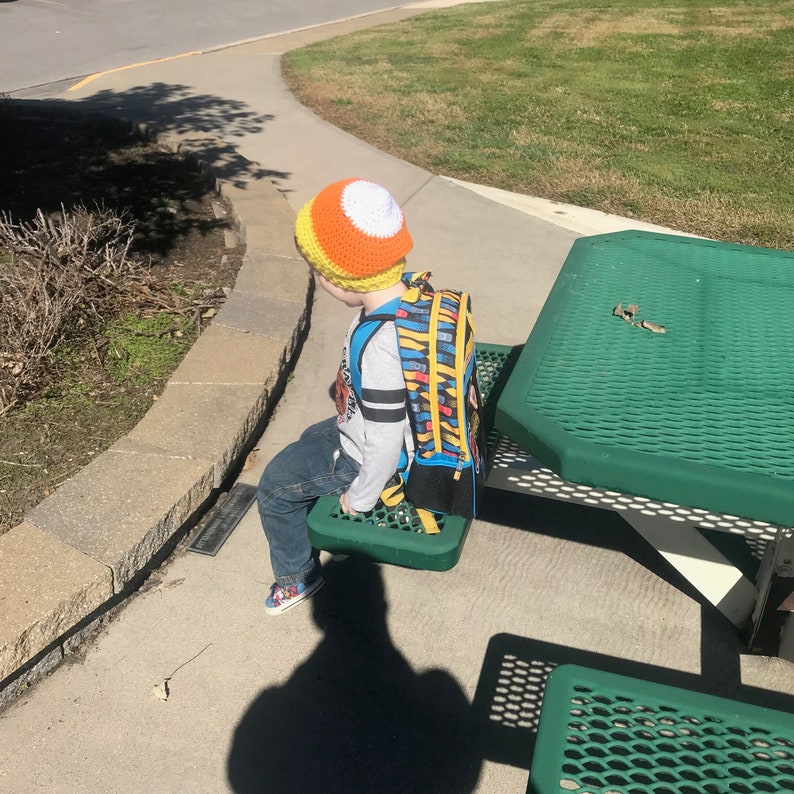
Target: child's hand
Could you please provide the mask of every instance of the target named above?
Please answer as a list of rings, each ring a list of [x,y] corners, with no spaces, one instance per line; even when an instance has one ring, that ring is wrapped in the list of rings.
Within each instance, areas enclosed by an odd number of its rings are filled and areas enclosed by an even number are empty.
[[[341,508],[343,513],[353,515],[353,516],[358,515],[358,512],[349,506],[348,497],[348,493],[346,492],[340,496],[339,500]]]

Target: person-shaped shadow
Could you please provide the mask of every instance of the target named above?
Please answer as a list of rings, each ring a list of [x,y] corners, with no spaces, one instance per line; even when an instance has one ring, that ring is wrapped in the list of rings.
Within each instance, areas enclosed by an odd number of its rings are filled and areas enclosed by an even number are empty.
[[[330,563],[324,567],[325,585],[310,602],[315,622],[326,633],[317,648],[284,685],[264,690],[247,710],[235,731],[227,763],[228,782],[237,794],[340,792],[387,794],[391,792],[441,792],[455,794],[473,791],[480,775],[481,752],[470,704],[455,679],[440,668],[417,674],[393,644],[387,628],[384,588],[379,567],[358,557]]]

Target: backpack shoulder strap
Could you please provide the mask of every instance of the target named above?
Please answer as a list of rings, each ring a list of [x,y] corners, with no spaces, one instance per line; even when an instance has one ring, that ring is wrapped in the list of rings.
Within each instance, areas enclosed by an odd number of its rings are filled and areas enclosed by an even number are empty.
[[[393,322],[399,306],[399,297],[381,306],[377,311],[363,317],[352,333],[350,340],[349,358],[348,362],[352,384],[357,399],[361,400],[362,388],[361,364],[366,346],[372,338],[386,322]]]

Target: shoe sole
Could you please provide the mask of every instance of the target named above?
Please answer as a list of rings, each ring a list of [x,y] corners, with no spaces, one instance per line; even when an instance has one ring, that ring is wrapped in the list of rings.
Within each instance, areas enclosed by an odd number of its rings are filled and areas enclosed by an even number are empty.
[[[324,579],[320,578],[309,585],[305,591],[299,595],[291,599],[284,605],[276,607],[269,607],[265,603],[265,609],[266,613],[272,616],[276,616],[285,612],[307,599],[317,592],[324,585]]]

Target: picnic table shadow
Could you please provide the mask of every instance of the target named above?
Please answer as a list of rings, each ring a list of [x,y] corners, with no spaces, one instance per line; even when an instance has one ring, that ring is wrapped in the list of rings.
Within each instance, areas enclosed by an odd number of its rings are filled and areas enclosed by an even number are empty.
[[[391,641],[386,621],[387,607],[379,566],[361,558],[351,558],[324,566],[325,585],[312,600],[313,620],[326,633],[316,649],[283,686],[266,689],[255,699],[236,728],[227,761],[228,781],[237,794],[260,794],[290,790],[300,792],[441,792],[455,794],[473,791],[479,777],[482,758],[472,708],[457,681],[442,668],[417,673]]]

